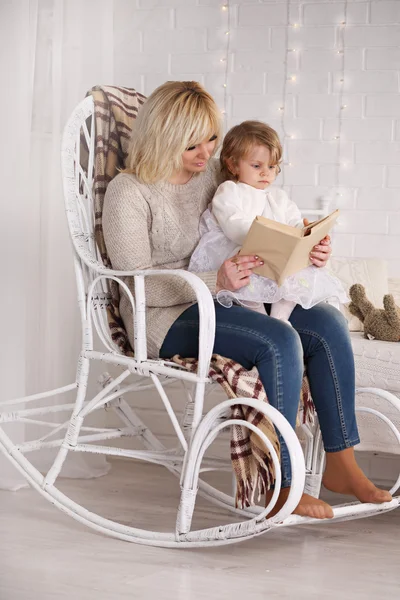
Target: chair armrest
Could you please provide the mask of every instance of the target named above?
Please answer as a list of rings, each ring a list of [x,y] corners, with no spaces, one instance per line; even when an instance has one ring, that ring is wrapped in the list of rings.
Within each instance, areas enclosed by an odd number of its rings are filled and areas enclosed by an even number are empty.
[[[215,331],[215,310],[212,295],[206,284],[194,273],[181,269],[161,269],[122,271],[110,269],[99,263],[95,266],[92,261],[90,267],[98,274],[96,280],[104,278],[112,278],[125,288],[128,287],[119,279],[123,277],[133,277],[135,281],[135,305],[134,309],[135,355],[136,360],[143,361],[147,360],[146,328],[145,315],[146,302],[145,295],[145,278],[157,276],[164,277],[174,275],[183,279],[191,286],[195,293],[199,311],[199,333],[198,376],[204,378],[208,377],[209,366],[214,345]]]

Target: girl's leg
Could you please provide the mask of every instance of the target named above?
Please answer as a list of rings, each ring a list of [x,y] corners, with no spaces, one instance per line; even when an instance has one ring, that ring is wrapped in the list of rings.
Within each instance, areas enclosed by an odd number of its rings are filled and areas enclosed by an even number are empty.
[[[296,305],[296,303],[292,301],[282,299],[272,304],[271,305],[270,316],[274,318],[289,322],[290,323],[289,319],[292,312]]]
[[[355,386],[354,359],[346,320],[337,309],[325,303],[321,303],[308,310],[296,306],[290,318],[292,325],[299,334],[302,343],[311,392],[317,412],[326,454],[326,468],[324,476],[324,484],[333,491],[355,495],[362,502],[383,502],[391,499],[390,494],[375,487],[362,472],[357,465],[354,454],[354,446],[359,443],[355,412]]]
[[[278,409],[287,419],[294,428],[295,426],[303,374],[303,353],[299,337],[294,329],[279,321],[240,306],[233,306],[227,309],[216,303],[216,331],[214,352],[237,361],[246,369],[256,366],[271,405]],[[171,327],[165,339],[160,352],[161,358],[169,358],[176,354],[186,357],[198,357],[198,305],[193,305],[182,314]],[[323,502],[304,494],[295,513],[320,518],[332,516],[332,509]],[[282,488],[281,497],[274,512],[280,508],[287,497],[291,478],[290,463],[287,448],[280,436],[281,448]]]

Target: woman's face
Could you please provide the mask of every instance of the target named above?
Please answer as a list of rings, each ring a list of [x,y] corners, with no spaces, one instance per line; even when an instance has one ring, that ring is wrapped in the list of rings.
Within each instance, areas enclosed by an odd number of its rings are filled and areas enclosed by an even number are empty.
[[[217,137],[213,135],[210,139],[206,140],[195,146],[188,148],[182,155],[183,171],[188,175],[205,171],[208,162],[214,151],[217,141]]]

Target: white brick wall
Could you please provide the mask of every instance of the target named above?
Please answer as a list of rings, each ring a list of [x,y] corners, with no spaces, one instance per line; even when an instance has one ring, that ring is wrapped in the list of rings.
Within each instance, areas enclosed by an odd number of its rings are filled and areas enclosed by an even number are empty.
[[[285,165],[277,183],[283,185],[294,201],[303,209],[315,205],[320,197],[329,194],[335,205],[341,209],[340,223],[335,234],[334,249],[337,256],[378,257],[387,259],[391,276],[400,276],[400,95],[399,82],[400,60],[400,0],[348,0],[344,55],[337,53],[345,10],[345,0],[287,0],[262,0],[229,0],[230,14],[221,7],[227,0],[114,0],[114,83],[133,87],[147,95],[167,79],[196,80],[205,85],[226,114],[226,126],[230,127],[245,119],[256,118],[267,121],[283,137],[284,130],[289,137],[284,144]],[[139,399],[139,413],[168,446],[177,445],[170,422],[154,393],[144,393]],[[391,474],[383,470],[388,460],[375,465],[370,458],[363,456],[365,468],[378,479],[391,479]],[[169,387],[174,408],[180,413],[184,405],[183,393]],[[287,54],[287,75],[296,79],[285,81],[286,42],[295,51]],[[224,456],[227,451],[227,441],[217,440],[218,451]],[[342,167],[337,167],[339,129]],[[206,410],[217,401],[209,396],[206,400]],[[345,63],[344,81],[340,82],[342,59]],[[287,27],[287,13],[292,24],[297,23],[299,27]],[[228,63],[224,60],[229,41]],[[286,82],[286,99],[283,103],[283,90]],[[227,89],[223,88],[227,69]],[[278,109],[285,104],[284,116]]]
[[[302,208],[315,204],[320,196],[329,194],[342,213],[335,239],[335,254],[360,256],[378,256],[388,260],[391,276],[400,276],[400,0],[347,0],[347,27],[341,29],[346,7],[345,0],[262,0],[230,0],[230,11],[221,10],[226,0],[116,0],[114,19],[115,54],[114,83],[135,87],[147,95],[166,79],[196,79],[203,83],[226,112],[226,127],[231,126],[247,118],[257,118],[267,121],[283,136],[283,128],[291,138],[285,140],[285,171],[278,180]],[[342,30],[345,42],[344,55],[338,53]],[[285,82],[284,56],[288,58],[286,76],[296,78]],[[340,82],[342,59],[345,65],[344,81]],[[339,142],[341,167],[336,166]],[[226,66],[228,70],[226,94],[224,87]],[[295,52],[286,53],[286,42]],[[228,63],[224,60],[229,41]],[[334,140],[341,129],[341,141]],[[278,108],[285,104],[284,116]],[[230,20],[229,37],[225,34]],[[283,87],[287,96],[283,102]]]

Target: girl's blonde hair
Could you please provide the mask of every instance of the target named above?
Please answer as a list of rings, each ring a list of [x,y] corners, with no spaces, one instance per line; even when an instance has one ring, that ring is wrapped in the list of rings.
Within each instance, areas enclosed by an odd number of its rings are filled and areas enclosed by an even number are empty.
[[[191,81],[169,81],[157,88],[149,97],[139,111],[133,127],[130,149],[126,163],[125,172],[134,173],[143,183],[153,183],[163,180],[168,180],[172,174],[182,168],[182,155],[184,151],[217,135],[216,149],[222,136],[221,112],[212,97],[199,83]]]
[[[229,130],[224,139],[220,157],[221,168],[224,179],[237,180],[236,176],[230,169],[228,162],[236,166],[240,159],[246,158],[254,146],[261,145],[266,146],[270,152],[271,166],[276,164],[277,174],[281,171],[279,166],[282,156],[282,147],[277,132],[263,122],[253,120],[251,121],[245,121]]]

